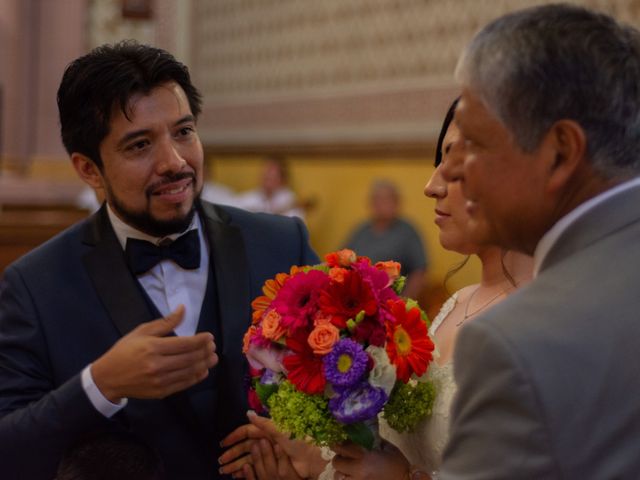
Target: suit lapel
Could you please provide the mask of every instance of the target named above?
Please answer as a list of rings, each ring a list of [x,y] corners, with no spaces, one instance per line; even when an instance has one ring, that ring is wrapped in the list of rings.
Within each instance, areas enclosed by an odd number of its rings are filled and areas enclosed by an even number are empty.
[[[140,290],[140,286],[126,264],[122,248],[109,221],[105,205],[95,214],[89,222],[84,238],[84,242],[95,247],[83,257],[83,262],[96,288],[97,293],[105,307],[109,316],[121,334],[125,335],[141,323],[152,320],[152,315]]]
[[[634,186],[609,198],[598,204],[573,222],[559,237],[543,260],[540,271],[550,267],[568,256],[593,244],[627,226],[640,220],[640,211],[637,207],[640,203],[640,186]]]
[[[251,300],[250,296],[249,269],[243,238],[240,229],[229,224],[225,212],[220,211],[210,204],[203,201],[201,205],[206,233],[209,241],[211,258],[215,274],[218,291],[220,318],[220,327],[222,331],[224,349],[241,345],[241,339],[247,326],[243,319],[249,319],[251,314],[250,309]]]

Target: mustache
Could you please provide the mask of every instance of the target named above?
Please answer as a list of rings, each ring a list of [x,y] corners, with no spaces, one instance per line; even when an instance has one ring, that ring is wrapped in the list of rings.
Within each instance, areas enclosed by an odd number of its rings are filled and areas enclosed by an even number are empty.
[[[173,183],[185,179],[191,179],[195,185],[196,181],[195,173],[191,172],[179,172],[181,173],[169,174],[165,175],[162,179],[150,185],[146,190],[147,196],[151,196],[153,191],[158,188],[168,184]]]

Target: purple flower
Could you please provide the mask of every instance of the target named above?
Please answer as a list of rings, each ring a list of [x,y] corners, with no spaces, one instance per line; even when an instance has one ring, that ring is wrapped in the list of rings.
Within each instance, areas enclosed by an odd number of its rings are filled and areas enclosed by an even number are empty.
[[[282,382],[283,376],[282,372],[275,372],[267,368],[266,367],[260,379],[260,383],[264,385],[276,385]]]
[[[387,401],[388,397],[384,390],[380,388],[374,387],[365,381],[350,389],[346,389],[339,395],[333,398],[329,402],[329,407],[335,419],[344,424],[349,424],[364,421],[376,417]]]
[[[350,339],[342,339],[334,345],[332,351],[324,357],[323,362],[325,376],[328,382],[334,385],[343,387],[353,385],[361,380],[366,370],[368,363],[368,356],[360,344]]]

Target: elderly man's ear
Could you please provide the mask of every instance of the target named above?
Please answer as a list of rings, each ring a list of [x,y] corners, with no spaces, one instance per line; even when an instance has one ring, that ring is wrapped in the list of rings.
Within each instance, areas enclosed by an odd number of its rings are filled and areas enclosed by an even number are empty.
[[[584,167],[589,166],[586,156],[587,143],[586,134],[580,125],[572,120],[559,120],[548,131],[542,143],[541,148],[545,148],[548,154],[546,164],[548,178],[547,183],[547,188],[550,193],[555,193],[563,189],[577,174]]]

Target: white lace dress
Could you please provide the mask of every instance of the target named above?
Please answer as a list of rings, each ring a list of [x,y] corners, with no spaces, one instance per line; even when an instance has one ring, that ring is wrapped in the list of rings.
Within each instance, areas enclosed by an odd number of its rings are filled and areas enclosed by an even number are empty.
[[[434,403],[432,415],[419,423],[413,432],[400,433],[390,428],[386,422],[380,417],[380,436],[399,448],[411,464],[428,473],[437,472],[440,466],[444,449],[449,437],[449,422],[451,404],[456,390],[456,386],[453,376],[453,365],[451,361],[443,365],[439,365],[434,361],[430,366],[427,374],[434,383],[436,388],[436,397]],[[454,293],[444,304],[430,326],[429,332],[432,337],[447,316],[456,305],[458,293]],[[332,480],[334,472],[330,463],[318,480]],[[324,458],[329,460],[333,457],[332,452],[327,449],[323,451]]]

